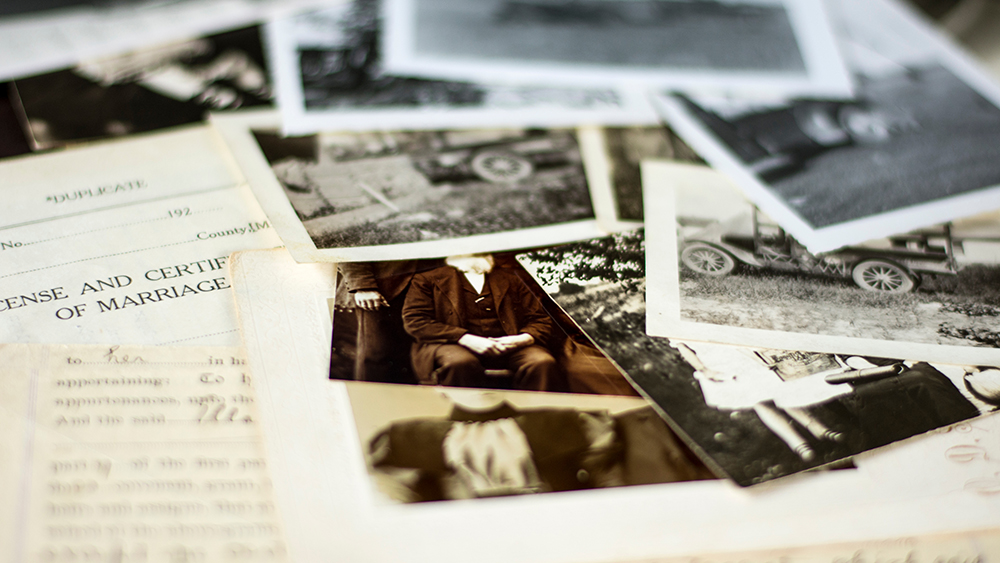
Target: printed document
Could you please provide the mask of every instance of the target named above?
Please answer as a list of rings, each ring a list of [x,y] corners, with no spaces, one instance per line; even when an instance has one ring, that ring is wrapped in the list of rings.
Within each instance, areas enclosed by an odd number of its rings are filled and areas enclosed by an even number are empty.
[[[6,162],[0,166],[0,193],[4,200],[0,220],[0,342],[95,343],[114,342],[141,345],[240,345],[226,265],[229,254],[240,249],[280,247],[280,242],[215,133],[207,125]]]
[[[185,561],[247,561],[273,563],[286,561],[285,546],[259,432],[254,397],[240,348],[223,347],[201,348],[102,346],[53,346],[13,344],[0,346],[0,421],[5,429],[0,445],[0,561],[144,561],[150,563]]]

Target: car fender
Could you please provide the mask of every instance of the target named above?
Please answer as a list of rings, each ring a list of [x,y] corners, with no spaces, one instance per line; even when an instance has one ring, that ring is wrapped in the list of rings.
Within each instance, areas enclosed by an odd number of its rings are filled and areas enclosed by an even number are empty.
[[[692,238],[684,241],[684,246],[694,243],[702,243],[719,249],[726,252],[739,261],[746,264],[759,267],[763,266],[755,255],[742,249],[714,240],[709,240],[698,238]]]

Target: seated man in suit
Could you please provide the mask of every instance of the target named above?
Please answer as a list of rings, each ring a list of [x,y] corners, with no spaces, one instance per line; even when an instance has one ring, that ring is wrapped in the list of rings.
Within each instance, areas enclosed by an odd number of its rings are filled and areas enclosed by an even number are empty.
[[[405,300],[402,313],[404,328],[416,341],[412,349],[413,368],[420,383],[470,387],[487,387],[486,369],[512,369],[515,389],[546,391],[560,389],[560,372],[556,361],[547,346],[555,325],[538,300],[515,274],[500,268],[494,269],[493,255],[471,255],[447,258],[446,265],[414,276]]]

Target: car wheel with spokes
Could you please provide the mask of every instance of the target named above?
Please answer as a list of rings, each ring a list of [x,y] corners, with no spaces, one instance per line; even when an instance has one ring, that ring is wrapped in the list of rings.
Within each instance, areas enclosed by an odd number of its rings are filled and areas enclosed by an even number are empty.
[[[495,183],[513,183],[527,178],[533,171],[533,166],[528,160],[519,155],[501,151],[486,151],[478,154],[473,158],[470,164],[472,171],[478,176],[484,180]]]
[[[702,243],[693,243],[686,246],[681,254],[681,261],[688,268],[700,274],[712,276],[723,276],[732,272],[736,264],[735,259],[728,253],[718,248]]]
[[[863,289],[870,291],[896,293],[906,293],[912,291],[916,286],[916,279],[902,267],[891,262],[880,260],[866,260],[853,267],[852,276],[855,283]]]

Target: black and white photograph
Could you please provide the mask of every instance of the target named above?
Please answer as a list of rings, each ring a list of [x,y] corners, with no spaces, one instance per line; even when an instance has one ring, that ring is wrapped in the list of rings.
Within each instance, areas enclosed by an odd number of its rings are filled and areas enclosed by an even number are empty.
[[[814,253],[966,216],[1000,204],[1000,88],[959,52],[909,14],[883,0],[859,2],[851,0],[830,8],[837,16],[841,47],[856,83],[855,100],[803,98],[749,101],[723,97],[664,95],[657,99],[673,127],[708,161],[737,180],[749,197]]]
[[[588,396],[516,391],[491,391],[429,387],[396,387],[374,384],[354,384],[347,387],[355,423],[378,505],[486,498],[714,479],[712,473],[676,436],[646,401],[635,397]]]
[[[12,88],[28,134],[36,150],[47,149],[74,143],[149,131],[201,121],[207,111],[233,110],[271,105],[272,93],[258,27],[254,26],[82,63],[72,68],[20,79],[14,82]]]
[[[152,0],[6,0],[0,8],[0,16],[6,16],[45,13],[55,10],[61,10],[85,8],[98,8],[105,9],[109,8],[140,5]]]
[[[197,37],[207,36],[258,24],[272,17],[317,6],[324,0],[10,0],[0,4],[0,80],[11,80],[72,67],[82,62],[105,58]]]
[[[330,379],[385,383],[635,396],[635,391],[618,370],[589,343],[576,325],[559,310],[510,254],[477,254],[425,260],[339,263],[330,360]]]
[[[848,246],[826,253],[812,253],[747,200],[723,175],[703,167],[645,163],[647,212],[662,219],[647,225],[649,334],[747,345],[779,347],[781,343],[815,351],[889,355],[945,363],[959,357],[979,363],[1000,363],[1000,213],[993,213]]]
[[[650,336],[646,334],[646,255],[655,251],[647,243],[644,232],[640,230],[518,255],[520,260],[558,303],[663,413],[672,427],[708,465],[745,487],[813,468],[850,468],[850,456],[992,412],[1000,405],[1000,370],[991,365],[950,365],[879,356],[809,352],[770,348],[751,348]]]
[[[752,90],[777,95],[850,95],[851,88],[820,1],[748,0],[723,1],[655,0],[390,0],[386,5],[385,59],[389,71],[429,77],[530,84],[597,85],[632,83],[669,88],[721,88],[726,91]]]
[[[587,155],[593,154],[595,158],[587,159],[596,165],[587,170],[592,197],[598,222],[605,231],[614,232],[638,228],[644,220],[640,163],[648,159],[698,163],[702,162],[695,152],[667,127],[661,125],[656,127],[648,126],[616,127],[588,127],[580,129],[580,146]],[[599,167],[606,163],[607,169]]]
[[[571,126],[579,123],[654,124],[658,119],[645,93],[639,89],[604,87],[583,88],[494,85],[478,82],[425,79],[391,74],[383,67],[381,52],[382,19],[379,0],[353,0],[319,10],[271,22],[266,26],[270,59],[274,63],[277,97],[282,113],[284,134],[303,134],[326,130],[371,130],[383,125],[397,129],[422,129],[529,126]]]
[[[279,134],[274,112],[212,117],[240,165],[247,171],[251,189],[295,258],[300,261],[350,261],[405,260],[533,247],[600,236],[575,129],[450,130],[352,133],[348,132],[285,137]]]

